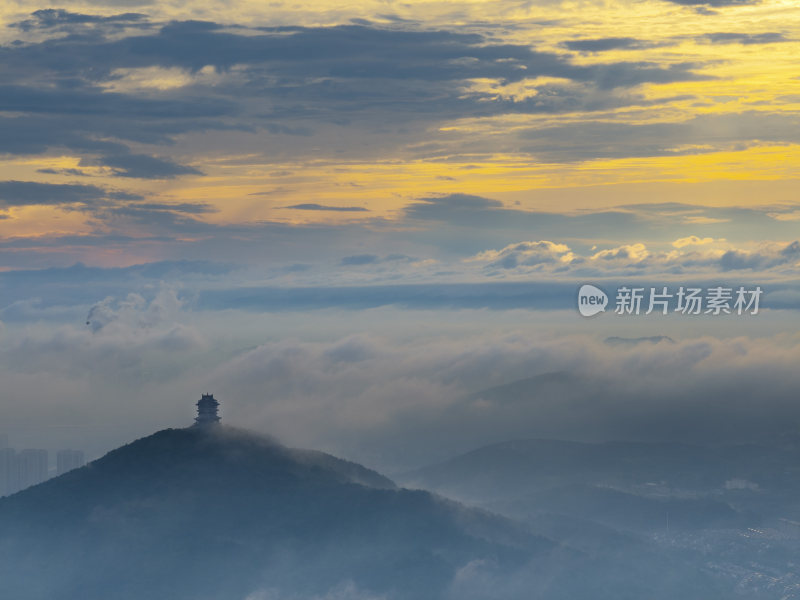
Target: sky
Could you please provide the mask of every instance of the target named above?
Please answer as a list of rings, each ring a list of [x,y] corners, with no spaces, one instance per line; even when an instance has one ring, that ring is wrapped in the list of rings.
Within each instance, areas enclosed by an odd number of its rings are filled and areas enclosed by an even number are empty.
[[[728,442],[770,439],[796,431],[800,241],[800,73],[800,11],[792,0],[383,1],[299,2],[90,0],[57,4],[8,0],[0,8],[0,430],[17,447],[80,447],[93,456],[159,428],[189,424],[200,393],[216,393],[226,422],[270,433],[290,444],[320,448],[388,470],[415,466],[487,443],[519,437],[582,439],[671,439]],[[612,299],[619,286],[763,289],[759,314],[701,315],[578,315],[575,292],[582,283],[598,284]],[[501,386],[538,376],[521,393]]]

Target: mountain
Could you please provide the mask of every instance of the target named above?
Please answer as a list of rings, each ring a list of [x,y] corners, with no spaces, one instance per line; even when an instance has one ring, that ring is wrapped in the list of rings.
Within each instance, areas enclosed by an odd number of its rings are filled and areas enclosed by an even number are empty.
[[[764,482],[766,458],[772,455],[765,449],[743,448],[725,450],[683,444],[627,443],[620,442],[593,444],[554,440],[531,439],[506,442],[480,448],[439,464],[401,475],[401,480],[409,486],[431,490],[528,522],[543,514],[565,516],[611,527],[616,530],[642,533],[709,528],[741,527],[758,524],[760,520],[749,505],[738,498],[739,510],[734,509],[723,492],[727,482],[741,481],[758,487],[750,478]]]
[[[460,567],[478,559],[517,565],[551,549],[551,542],[516,531],[507,520],[461,506],[425,492],[398,489],[390,480],[364,467],[319,452],[290,449],[255,434],[220,426],[162,431],[118,449],[91,464],[0,501],[0,596],[15,599],[212,599],[241,600],[255,593],[291,593],[299,597],[314,597],[338,586],[356,586],[367,594],[390,594],[399,598],[440,598]]]
[[[543,439],[521,439],[484,446],[440,463],[402,474],[398,477],[404,484],[434,490],[462,499],[483,502],[536,493],[562,486],[574,484],[609,487],[654,496],[666,496],[679,491],[697,494],[724,491],[771,489],[776,492],[795,490],[797,482],[799,450],[777,446],[740,445],[732,446],[712,446],[671,443],[618,442],[588,443]]]
[[[82,468],[0,500],[0,597],[18,600],[518,600],[534,598],[553,600],[669,599],[677,597],[708,600],[732,598],[732,592],[713,575],[695,568],[691,558],[642,552],[632,561],[613,552],[613,543],[603,551],[550,541],[516,522],[418,490],[402,489],[376,472],[320,452],[290,449],[259,435],[222,426],[164,430],[120,448]]]
[[[552,398],[562,398],[576,382],[580,381],[580,377],[566,372],[556,371],[516,380],[509,383],[498,385],[469,395],[465,398],[466,402],[471,403],[477,401],[486,401],[502,405],[506,405],[524,402],[528,403],[533,401],[548,404]]]
[[[526,523],[531,531],[591,555],[602,557],[615,565],[628,564],[633,579],[648,573],[652,563],[672,564],[676,577],[691,573],[685,563],[718,576],[747,597],[777,599],[800,598],[800,580],[797,576],[796,557],[800,547],[800,447],[792,440],[777,440],[771,445],[735,445],[721,446],[626,442],[588,443],[541,439],[521,439],[482,447],[439,463],[400,475],[396,479],[405,485],[431,490]]]

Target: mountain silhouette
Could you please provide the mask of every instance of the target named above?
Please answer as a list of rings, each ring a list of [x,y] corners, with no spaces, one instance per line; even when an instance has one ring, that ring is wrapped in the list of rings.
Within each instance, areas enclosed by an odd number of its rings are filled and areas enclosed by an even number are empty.
[[[64,600],[137,599],[243,600],[249,597],[322,597],[328,589],[363,590],[363,594],[420,599],[442,597],[458,569],[472,561],[483,560],[517,565],[536,554],[550,551],[552,543],[517,531],[508,521],[423,492],[399,489],[388,479],[364,467],[320,452],[290,449],[262,436],[223,426],[164,430],[113,451],[95,462],[0,501],[0,594],[3,598]]]
[[[606,566],[605,572],[595,572],[596,580],[616,587],[621,597],[636,597],[629,592],[646,579],[653,584],[640,598],[656,598],[658,590],[670,590],[678,578],[690,583],[676,597],[725,598],[725,593],[713,587],[703,573],[730,589],[727,596],[776,600],[795,597],[797,589],[797,544],[800,519],[798,466],[800,459],[798,448],[791,437],[764,444],[711,445],[670,442],[619,442],[585,443],[544,439],[521,439],[488,445],[423,468],[396,476],[401,484],[428,489],[525,523],[530,531],[586,553],[596,560],[584,563],[589,571],[599,563]],[[624,577],[616,578],[621,568],[628,571]]]
[[[537,493],[545,489],[574,484],[623,487],[657,482],[677,488],[700,490],[723,488],[727,481],[739,479],[758,483],[762,488],[793,485],[796,478],[787,470],[796,462],[798,453],[779,446],[759,446],[751,444],[716,446],[670,442],[616,442],[588,443],[547,439],[519,439],[484,446],[436,464],[399,475],[402,483],[435,491],[458,498],[480,502],[508,496]]]
[[[612,551],[621,538],[590,533],[592,543],[577,547],[536,534],[526,525],[419,490],[401,489],[385,477],[360,465],[319,452],[287,448],[266,437],[223,425],[163,430],[115,450],[91,464],[0,500],[0,597],[18,600],[524,600],[535,598],[551,600],[728,599],[731,591],[714,577],[693,567],[692,558],[655,554],[647,547],[633,556]],[[576,524],[552,523],[556,534]]]

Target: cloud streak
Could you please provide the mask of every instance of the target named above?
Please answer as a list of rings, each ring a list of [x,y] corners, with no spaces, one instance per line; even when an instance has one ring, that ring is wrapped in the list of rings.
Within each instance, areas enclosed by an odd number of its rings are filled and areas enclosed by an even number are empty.
[[[313,211],[349,212],[370,212],[367,208],[356,206],[337,206],[323,205],[315,203],[304,203],[283,207],[284,208],[289,209]]]

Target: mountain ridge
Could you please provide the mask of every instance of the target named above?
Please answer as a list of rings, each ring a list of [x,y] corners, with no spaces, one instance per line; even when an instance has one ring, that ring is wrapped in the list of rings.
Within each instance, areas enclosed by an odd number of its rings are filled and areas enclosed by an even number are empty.
[[[442,598],[459,569],[475,560],[518,566],[531,557],[551,551],[555,544],[517,529],[506,519],[423,491],[400,489],[391,480],[365,467],[320,452],[288,448],[256,433],[220,426],[162,430],[113,450],[86,466],[0,500],[0,591],[17,600],[82,600],[160,598],[195,600],[240,600],[258,589],[287,590],[309,598],[353,581],[368,594],[410,599]]]
[[[647,552],[609,552],[606,534],[573,537],[580,547],[554,540],[517,521],[425,491],[402,488],[370,469],[320,452],[287,448],[268,438],[248,431],[215,425],[159,431],[112,451],[87,466],[0,500],[0,596],[21,600],[247,600],[266,598],[273,600],[526,600],[530,599],[665,600],[681,597],[693,600],[729,600],[731,590],[716,577],[694,566],[693,557],[659,553],[646,544]],[[553,523],[552,531],[560,535],[577,522]]]

